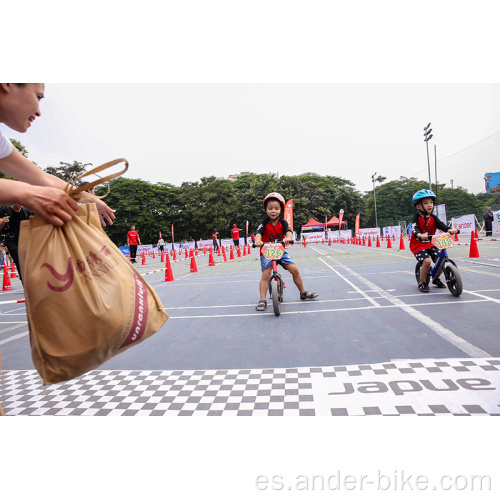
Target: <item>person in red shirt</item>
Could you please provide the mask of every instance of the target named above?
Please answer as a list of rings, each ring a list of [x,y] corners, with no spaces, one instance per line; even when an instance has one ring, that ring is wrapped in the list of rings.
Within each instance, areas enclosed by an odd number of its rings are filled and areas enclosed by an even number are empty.
[[[267,217],[263,219],[256,230],[255,247],[261,247],[266,243],[276,240],[276,239],[287,243],[293,240],[293,234],[287,221],[282,217],[285,209],[285,201],[282,195],[278,193],[270,193],[265,198],[263,202]],[[315,299],[319,294],[306,291],[301,275],[297,266],[290,257],[286,251],[278,262],[285,269],[292,274],[293,280],[299,291],[301,300],[310,299]],[[259,285],[260,300],[256,308],[257,311],[263,311],[267,308],[266,293],[268,288],[268,284],[272,271],[272,261],[265,258],[263,254],[262,248],[260,248],[260,255],[262,275]]]
[[[140,239],[138,234],[135,230],[135,225],[131,225],[131,229],[127,234],[127,245],[130,249],[130,253],[131,263],[136,263],[137,244],[141,245]]]
[[[233,242],[235,247],[239,246],[240,239],[239,234],[239,232],[242,230],[236,227],[238,226],[235,224],[233,224],[233,228],[231,231]]]
[[[213,240],[213,247],[214,251],[218,250],[218,243],[217,238],[219,233],[216,231],[214,231],[212,236]]]
[[[412,232],[410,240],[410,250],[415,256],[418,261],[423,262],[420,271],[420,282],[418,286],[419,291],[424,292],[430,292],[429,288],[426,282],[432,261],[436,262],[439,256],[440,251],[432,242],[432,236],[436,234],[437,229],[452,234],[456,234],[457,230],[449,227],[440,220],[436,215],[432,214],[436,200],[436,196],[431,190],[423,189],[414,194],[412,201],[413,206],[419,210],[419,214],[415,215],[412,221]],[[432,283],[439,288],[446,288],[446,285],[438,278],[442,272],[442,268]]]

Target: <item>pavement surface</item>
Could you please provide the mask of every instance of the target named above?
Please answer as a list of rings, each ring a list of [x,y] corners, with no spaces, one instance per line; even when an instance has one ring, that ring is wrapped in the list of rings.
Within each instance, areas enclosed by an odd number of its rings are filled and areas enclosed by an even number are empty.
[[[485,239],[478,241],[479,258],[469,258],[469,246],[461,242],[449,250],[450,257],[457,263],[465,288],[458,299],[447,290],[431,286],[431,293],[419,293],[414,276],[415,259],[408,249],[399,250],[399,242],[392,242],[393,248],[342,244],[294,245],[287,250],[299,268],[307,290],[320,294],[315,301],[302,301],[290,275],[282,269],[286,285],[281,315],[277,318],[269,305],[265,312],[256,312],[260,266],[256,249],[251,254],[223,262],[222,257],[215,256],[215,266],[209,266],[208,254],[196,258],[198,272],[190,272],[190,259],[172,262],[174,281],[165,282],[164,264],[157,258],[147,257],[146,265],[136,264],[137,269],[157,291],[170,318],[160,331],[149,339],[106,362],[100,368],[68,382],[45,387],[32,364],[25,305],[4,303],[25,297],[19,279],[12,279],[13,291],[0,292],[0,346],[2,357],[0,397],[6,413],[17,415],[312,415],[500,415],[500,241]]]

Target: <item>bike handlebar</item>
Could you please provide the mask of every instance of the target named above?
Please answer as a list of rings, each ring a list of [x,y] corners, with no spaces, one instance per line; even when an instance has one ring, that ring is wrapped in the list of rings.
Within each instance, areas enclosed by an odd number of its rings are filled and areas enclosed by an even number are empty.
[[[418,240],[423,241],[421,237],[414,236],[418,239]],[[426,235],[431,236],[428,232],[425,232],[421,234],[428,234]],[[458,229],[456,234],[460,234],[460,229],[459,231]],[[427,242],[431,241],[432,237],[431,239],[426,240]],[[435,235],[431,235],[433,236]]]
[[[283,240],[276,240],[273,242],[266,242],[261,246],[265,246],[263,245],[270,243],[286,244],[285,243],[283,243]],[[286,243],[287,244],[292,245],[295,243],[293,240]],[[257,247],[254,242],[252,245],[252,248],[257,248]]]

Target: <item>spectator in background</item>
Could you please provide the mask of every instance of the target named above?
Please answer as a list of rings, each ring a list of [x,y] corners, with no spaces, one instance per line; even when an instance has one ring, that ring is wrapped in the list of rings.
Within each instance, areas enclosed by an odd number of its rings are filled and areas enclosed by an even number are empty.
[[[492,207],[487,207],[487,211],[483,214],[483,218],[485,222],[485,226],[486,236],[492,236],[492,226],[494,218],[493,212],[492,211]]]
[[[93,195],[95,194],[95,190],[93,186],[92,188],[85,190],[87,192]],[[82,181],[80,184],[80,186],[83,186],[88,184],[90,183],[86,181]]]
[[[136,263],[137,245],[137,244],[141,245],[140,238],[136,230],[135,229],[135,225],[131,225],[131,229],[127,234],[127,245],[130,249],[130,253],[131,263]]]
[[[0,243],[0,266],[2,266],[4,265],[5,257],[5,253],[6,249],[3,243],[4,242]]]
[[[238,226],[235,224],[233,224],[233,228],[231,231],[233,242],[235,247],[239,247],[239,239],[240,241],[239,232],[242,230],[236,227]]]
[[[219,233],[216,231],[214,231],[212,235],[213,241],[213,247],[214,251],[218,250],[218,239],[217,241],[218,235]]]
[[[162,237],[160,237],[158,241],[157,247],[158,245],[158,250],[162,252],[164,251],[164,247],[165,243]]]
[[[20,232],[20,225],[22,220],[28,220],[30,216],[30,212],[25,208],[20,205],[13,204],[9,207],[4,207],[0,212],[0,229],[5,235],[5,242],[11,256],[15,264],[19,277],[22,283],[22,277],[18,252],[18,244]]]

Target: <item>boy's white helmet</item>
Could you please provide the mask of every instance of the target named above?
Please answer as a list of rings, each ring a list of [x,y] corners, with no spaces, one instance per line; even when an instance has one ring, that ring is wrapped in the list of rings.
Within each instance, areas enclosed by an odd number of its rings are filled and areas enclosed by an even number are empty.
[[[285,209],[285,200],[281,194],[274,192],[269,194],[264,198],[263,203],[265,209],[266,203],[269,199],[275,199],[279,202],[281,206],[283,212]]]

